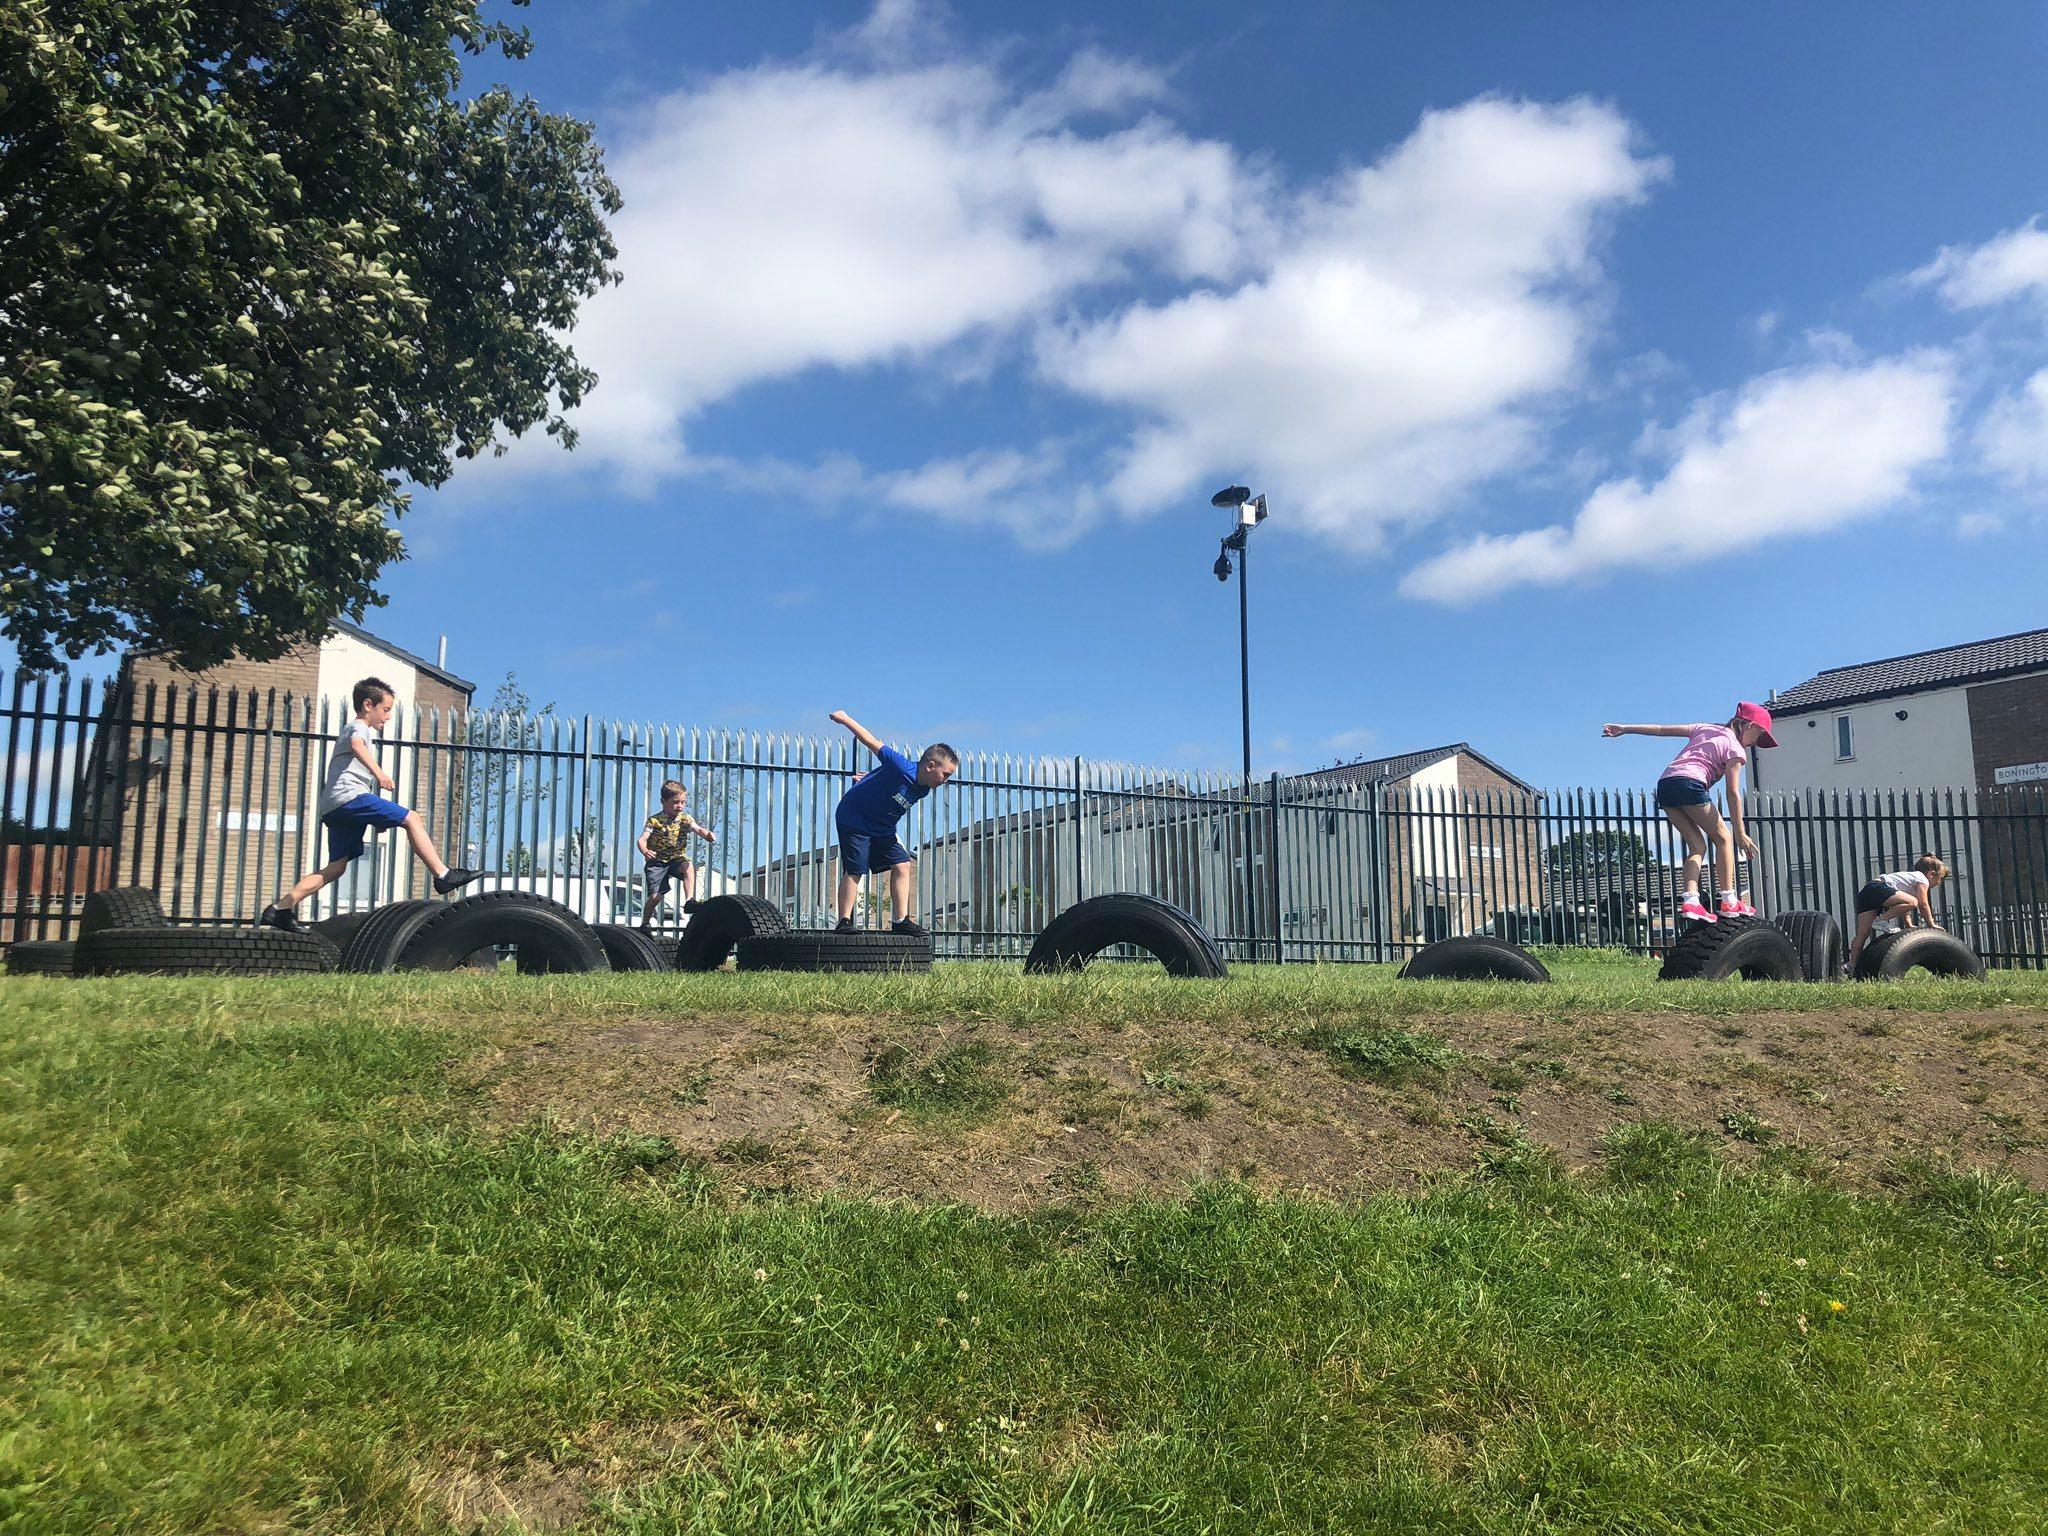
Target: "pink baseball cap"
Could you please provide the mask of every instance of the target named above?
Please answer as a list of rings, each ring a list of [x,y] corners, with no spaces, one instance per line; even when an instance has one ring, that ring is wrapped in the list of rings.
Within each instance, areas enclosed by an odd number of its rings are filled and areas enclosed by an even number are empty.
[[[1763,732],[1756,745],[1761,748],[1771,748],[1779,745],[1772,733],[1773,722],[1771,714],[1762,706],[1753,702],[1743,701],[1738,704],[1735,714],[1737,719],[1748,721],[1760,727]]]

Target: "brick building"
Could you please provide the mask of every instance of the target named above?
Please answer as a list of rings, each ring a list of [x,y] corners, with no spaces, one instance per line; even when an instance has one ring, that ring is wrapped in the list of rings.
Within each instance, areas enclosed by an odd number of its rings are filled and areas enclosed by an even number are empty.
[[[1978,804],[1989,812],[2032,801],[2048,789],[2048,628],[1830,669],[1770,698],[1779,747],[1755,756],[1755,787],[1774,792],[1889,791],[1930,809],[1923,821],[1908,823],[1908,846],[1873,850],[1864,878],[1922,848],[1946,859],[1976,900],[1998,906],[2037,901],[2048,850],[2020,844],[2028,822],[1973,847],[1967,822],[1932,812],[1940,792],[1977,791]]]
[[[380,759],[396,781],[395,797],[420,811],[445,847],[461,826],[462,788],[452,752],[435,748],[470,706],[474,684],[353,624],[338,621],[320,644],[305,644],[269,662],[237,658],[203,672],[180,669],[161,656],[133,652],[123,659],[102,717],[92,788],[79,809],[91,842],[111,852],[116,882],[150,885],[175,916],[205,919],[253,912],[282,885],[325,858],[316,815],[320,778],[335,736],[352,714],[351,689],[365,675],[390,683],[399,705],[379,747]],[[344,905],[373,891],[407,894],[380,865],[405,853],[387,838],[375,840],[333,897]]]
[[[1534,906],[1542,903],[1537,793],[1532,786],[1464,742],[1342,765],[1286,779],[1286,795],[1313,801],[1317,793],[1375,787],[1390,814],[1385,854],[1394,908],[1389,923],[1393,938],[1429,940],[1477,930],[1501,910]],[[1334,915],[1317,914],[1322,922],[1334,922]]]

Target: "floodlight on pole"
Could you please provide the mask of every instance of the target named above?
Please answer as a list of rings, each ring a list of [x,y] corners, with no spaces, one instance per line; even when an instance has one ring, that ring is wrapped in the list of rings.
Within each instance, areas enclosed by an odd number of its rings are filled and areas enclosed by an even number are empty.
[[[1232,484],[1211,495],[1211,506],[1233,512],[1233,530],[1221,539],[1221,548],[1211,571],[1220,582],[1227,582],[1231,574],[1231,552],[1235,551],[1240,599],[1240,672],[1243,791],[1249,804],[1251,781],[1251,741],[1249,703],[1248,614],[1247,557],[1249,532],[1267,519],[1268,511],[1265,494],[1255,494],[1246,486]],[[1256,874],[1248,853],[1245,862],[1245,895],[1247,916],[1256,910]],[[1254,941],[1253,956],[1257,959],[1257,947]]]

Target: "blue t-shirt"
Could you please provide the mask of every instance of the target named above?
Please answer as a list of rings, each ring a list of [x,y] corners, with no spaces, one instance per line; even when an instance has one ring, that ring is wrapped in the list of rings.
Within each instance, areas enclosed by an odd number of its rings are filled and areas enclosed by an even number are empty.
[[[889,835],[912,804],[929,794],[929,787],[917,783],[917,764],[898,751],[885,746],[880,749],[878,765],[844,794],[835,815],[839,824],[855,832],[871,835]]]

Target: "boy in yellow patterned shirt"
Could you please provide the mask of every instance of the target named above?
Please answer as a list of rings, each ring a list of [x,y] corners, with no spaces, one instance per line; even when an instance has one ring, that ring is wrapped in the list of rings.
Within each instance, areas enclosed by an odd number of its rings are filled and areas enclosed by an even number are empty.
[[[715,834],[694,821],[685,808],[688,790],[679,781],[669,780],[661,785],[661,809],[648,817],[636,845],[645,862],[643,874],[645,898],[639,926],[643,932],[651,929],[655,913],[671,881],[679,883],[686,904],[694,895],[694,870],[687,854],[686,838],[692,834],[715,843]]]

